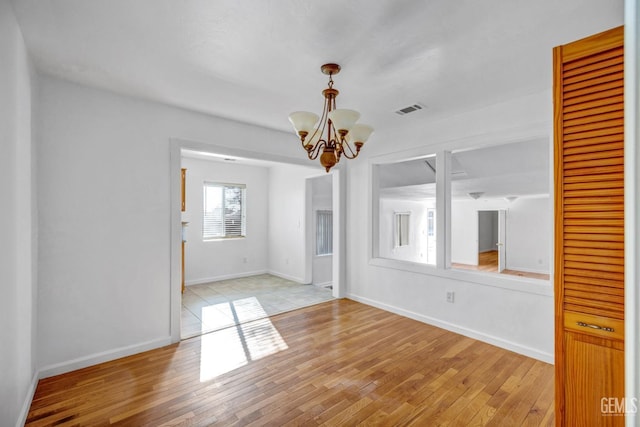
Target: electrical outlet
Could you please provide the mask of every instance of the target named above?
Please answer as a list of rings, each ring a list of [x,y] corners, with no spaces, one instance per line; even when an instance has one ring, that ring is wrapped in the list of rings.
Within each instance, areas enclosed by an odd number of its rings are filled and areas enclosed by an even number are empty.
[[[449,303],[454,303],[455,293],[452,291],[447,291],[446,296],[446,301]]]

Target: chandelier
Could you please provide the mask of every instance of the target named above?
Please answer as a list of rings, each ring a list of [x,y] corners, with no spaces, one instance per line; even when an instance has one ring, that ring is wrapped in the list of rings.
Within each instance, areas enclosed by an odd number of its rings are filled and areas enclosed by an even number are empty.
[[[340,91],[333,88],[333,75],[338,74],[341,68],[338,64],[329,63],[322,66],[320,71],[329,76],[328,88],[322,91],[325,98],[322,117],[310,112],[298,111],[290,114],[289,119],[300,138],[302,145],[310,160],[315,160],[320,154],[320,162],[327,172],[337,163],[343,155],[350,160],[357,157],[362,147],[373,131],[372,126],[356,123],[360,116],[358,112],[353,110],[336,108],[336,98]]]

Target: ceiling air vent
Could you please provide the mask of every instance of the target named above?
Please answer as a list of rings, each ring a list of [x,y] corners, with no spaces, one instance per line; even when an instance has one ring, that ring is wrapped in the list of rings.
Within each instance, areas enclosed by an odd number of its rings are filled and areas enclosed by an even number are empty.
[[[396,111],[396,114],[400,115],[404,115],[420,110],[424,108],[424,106],[420,104],[414,104],[400,109]]]

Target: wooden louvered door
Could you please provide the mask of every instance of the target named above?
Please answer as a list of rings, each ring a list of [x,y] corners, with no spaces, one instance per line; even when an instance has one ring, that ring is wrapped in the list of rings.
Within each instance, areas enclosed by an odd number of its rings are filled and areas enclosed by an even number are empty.
[[[623,86],[623,28],[619,27],[554,49],[555,218],[556,408],[556,420],[558,426],[579,426],[624,425],[624,412],[621,407],[624,395],[624,186],[623,129],[624,125]]]

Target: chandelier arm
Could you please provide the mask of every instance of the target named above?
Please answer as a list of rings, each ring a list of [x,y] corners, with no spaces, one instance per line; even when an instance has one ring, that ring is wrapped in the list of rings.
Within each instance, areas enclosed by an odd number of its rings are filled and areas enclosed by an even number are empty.
[[[348,159],[354,159],[358,156],[359,152],[358,151],[354,151],[350,144],[344,139],[341,143],[341,144],[343,148],[343,155]],[[348,149],[344,149],[345,146]]]
[[[316,160],[321,150],[326,144],[325,140],[320,140],[313,148],[313,149],[307,152],[308,154],[308,158],[311,160]]]

